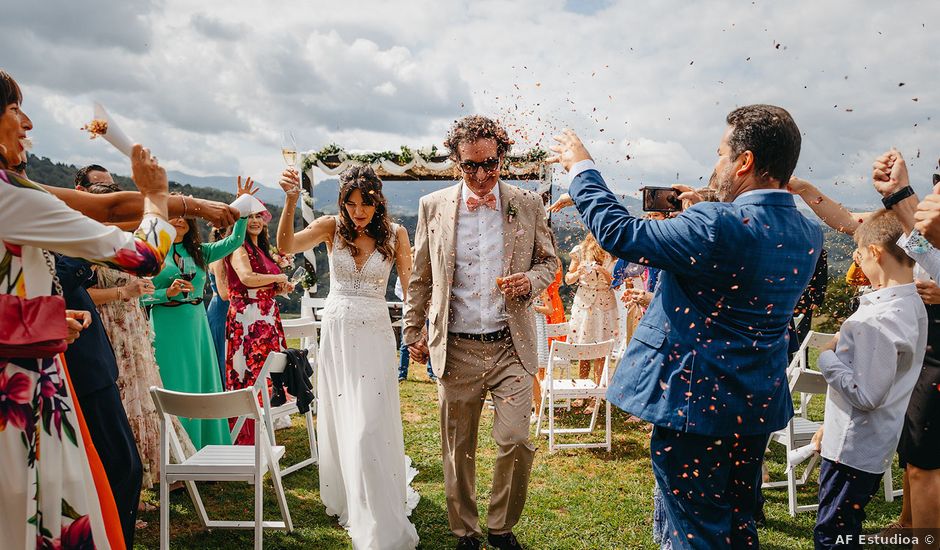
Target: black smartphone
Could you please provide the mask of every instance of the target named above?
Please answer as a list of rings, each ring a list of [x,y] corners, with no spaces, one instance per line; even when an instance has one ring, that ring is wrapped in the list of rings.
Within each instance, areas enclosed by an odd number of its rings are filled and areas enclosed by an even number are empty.
[[[675,212],[681,210],[681,202],[679,199],[680,192],[672,187],[644,187],[640,189],[643,193],[643,210],[646,212]]]

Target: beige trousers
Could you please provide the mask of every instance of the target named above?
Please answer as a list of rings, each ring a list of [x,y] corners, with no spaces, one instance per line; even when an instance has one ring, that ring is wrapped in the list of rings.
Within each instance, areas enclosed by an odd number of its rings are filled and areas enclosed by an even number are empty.
[[[490,534],[509,533],[520,518],[525,502],[528,483],[535,450],[529,441],[533,378],[523,367],[510,338],[494,342],[481,342],[449,336],[445,371],[439,382],[443,467],[449,523],[452,532],[458,536],[481,536],[476,499],[476,452],[480,417],[486,392],[491,392],[495,410],[492,434],[498,446],[498,453],[495,463],[487,525]]]

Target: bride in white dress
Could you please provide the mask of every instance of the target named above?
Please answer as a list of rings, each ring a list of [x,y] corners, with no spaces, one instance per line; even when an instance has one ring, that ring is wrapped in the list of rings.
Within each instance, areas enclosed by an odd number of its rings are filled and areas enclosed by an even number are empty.
[[[396,344],[384,295],[393,261],[402,280],[409,280],[411,269],[410,246],[405,228],[389,222],[380,180],[368,166],[349,168],[340,175],[339,216],[321,217],[294,235],[294,212],[299,194],[299,177],[292,168],[283,173],[280,184],[288,197],[279,223],[277,244],[281,252],[296,253],[326,241],[330,256],[330,290],[323,313],[319,357],[317,434],[318,438],[320,495],[329,515],[335,515],[347,530],[356,550],[415,549],[419,539],[415,528],[408,518],[420,497],[409,485],[415,473],[404,450],[397,372]]]

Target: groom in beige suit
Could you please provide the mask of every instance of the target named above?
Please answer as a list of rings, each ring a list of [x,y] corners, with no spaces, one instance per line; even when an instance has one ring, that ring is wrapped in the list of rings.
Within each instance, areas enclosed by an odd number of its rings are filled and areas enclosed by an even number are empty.
[[[534,375],[537,370],[537,342],[531,301],[552,282],[557,263],[552,238],[540,196],[500,181],[499,170],[511,143],[505,130],[496,122],[481,116],[468,116],[456,122],[445,141],[464,178],[458,185],[424,196],[420,201],[413,270],[409,285],[403,337],[414,359],[423,363],[430,356],[439,384],[444,477],[450,528],[458,538],[457,548],[479,549],[482,535],[478,519],[475,485],[475,459],[479,421],[487,390],[491,393],[495,409],[493,436],[499,446],[487,519],[489,545],[502,549],[522,548],[511,531],[522,514],[535,449],[528,440]],[[425,334],[425,320],[431,322]]]

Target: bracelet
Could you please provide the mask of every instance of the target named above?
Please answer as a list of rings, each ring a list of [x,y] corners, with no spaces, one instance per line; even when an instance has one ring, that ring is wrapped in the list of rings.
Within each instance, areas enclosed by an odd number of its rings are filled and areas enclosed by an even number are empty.
[[[895,205],[905,199],[915,194],[915,193],[911,186],[907,186],[883,198],[882,202],[885,208],[889,210]]]
[[[126,301],[126,297],[124,291],[124,287],[117,287],[118,300],[125,301]]]
[[[183,212],[182,217],[184,217],[185,218],[188,211],[188,208],[186,200],[186,196],[182,195],[181,196],[181,197],[183,205]]]

